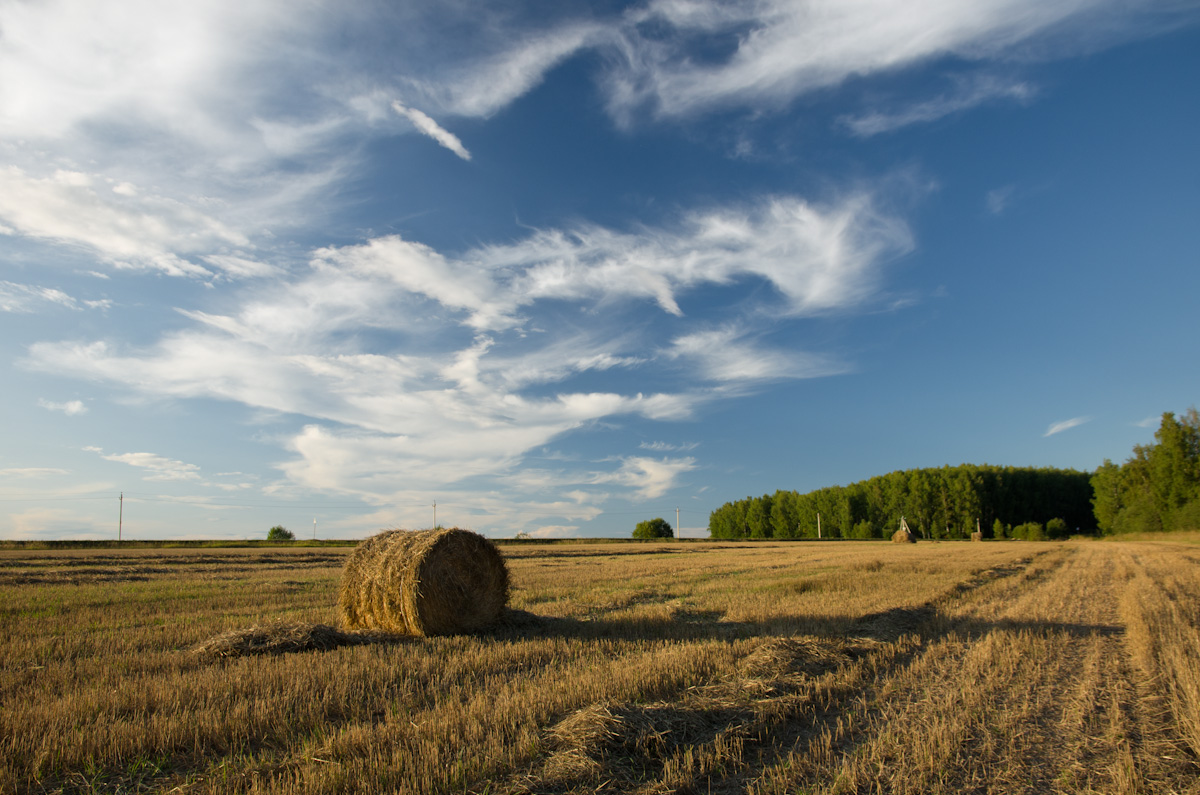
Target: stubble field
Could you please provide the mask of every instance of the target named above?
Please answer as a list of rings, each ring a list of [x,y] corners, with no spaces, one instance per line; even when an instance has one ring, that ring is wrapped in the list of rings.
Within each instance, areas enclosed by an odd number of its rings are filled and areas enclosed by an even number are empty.
[[[0,551],[0,792],[292,792],[983,793],[1200,793],[1200,547],[1175,543],[759,543],[514,545],[503,547],[514,585],[506,624],[482,635],[345,644],[304,629],[336,622],[334,600],[346,549]],[[263,642],[290,638],[331,648],[276,654],[236,654],[255,639],[219,654],[194,649],[215,636],[273,622]]]

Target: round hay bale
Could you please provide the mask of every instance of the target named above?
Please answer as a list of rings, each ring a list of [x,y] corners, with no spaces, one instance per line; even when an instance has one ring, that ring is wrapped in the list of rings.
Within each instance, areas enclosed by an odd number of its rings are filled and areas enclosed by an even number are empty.
[[[351,554],[344,569],[338,600],[343,626],[348,629],[367,629],[422,636],[468,633],[492,625],[502,617],[508,597],[508,571],[501,555],[493,543],[477,533],[457,528],[422,531],[389,530],[365,540]]]
[[[892,535],[892,543],[917,543],[917,536],[911,531],[906,528],[898,530]]]

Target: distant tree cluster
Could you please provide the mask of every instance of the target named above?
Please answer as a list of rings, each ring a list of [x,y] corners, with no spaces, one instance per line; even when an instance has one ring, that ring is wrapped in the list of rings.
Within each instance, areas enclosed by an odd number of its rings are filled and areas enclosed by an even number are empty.
[[[1092,532],[1096,525],[1092,510],[1091,473],[1051,468],[1021,468],[967,465],[899,471],[846,486],[829,487],[803,494],[788,490],[727,503],[710,514],[709,531],[712,538],[817,538],[819,513],[822,537],[889,538],[902,516],[920,536],[935,538],[969,538],[979,522],[984,537],[1059,538],[1077,532]]]
[[[1193,406],[1180,418],[1169,412],[1163,414],[1154,444],[1135,446],[1131,457],[1120,467],[1107,460],[1093,475],[1094,509],[1098,526],[1103,533],[1153,532],[1200,529],[1200,416]]]
[[[652,519],[638,522],[633,532],[632,537],[637,539],[673,538],[674,534],[671,525],[665,520],[660,517]]]

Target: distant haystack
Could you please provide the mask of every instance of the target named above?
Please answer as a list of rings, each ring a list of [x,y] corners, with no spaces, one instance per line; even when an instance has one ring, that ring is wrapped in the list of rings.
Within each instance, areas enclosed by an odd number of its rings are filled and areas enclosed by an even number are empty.
[[[421,636],[467,633],[492,625],[502,617],[508,597],[508,573],[502,556],[490,540],[473,532],[457,528],[422,531],[388,530],[362,542],[350,556],[343,573],[338,602],[343,626],[348,629],[365,629]]]
[[[973,531],[971,534],[971,541],[983,541],[983,535],[981,531]]]
[[[903,517],[900,522],[900,529],[893,534],[891,539],[893,543],[916,543],[917,537],[911,530]]]

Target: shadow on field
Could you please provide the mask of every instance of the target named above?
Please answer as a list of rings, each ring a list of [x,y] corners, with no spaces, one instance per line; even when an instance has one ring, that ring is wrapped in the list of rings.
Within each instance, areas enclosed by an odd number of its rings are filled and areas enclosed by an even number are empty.
[[[899,607],[861,616],[779,616],[766,621],[728,621],[722,611],[676,607],[669,614],[650,617],[619,615],[632,604],[658,600],[653,594],[639,594],[619,605],[595,609],[585,618],[550,617],[508,607],[495,625],[471,634],[482,640],[520,640],[525,638],[614,639],[630,641],[696,641],[754,639],[778,641],[801,636],[837,642],[858,640],[895,644],[906,638],[921,645],[955,633],[965,636],[981,636],[994,631],[1023,632],[1044,635],[1066,634],[1076,637],[1109,636],[1123,633],[1121,626],[1008,620],[986,621],[967,617],[951,618],[941,609],[952,600],[991,581],[1026,572],[1027,559],[1008,566],[981,571],[931,602],[911,607]],[[346,646],[419,642],[424,638],[373,631],[344,631],[325,624],[273,622],[224,633],[194,646],[191,651],[202,658],[215,659],[312,651],[327,651]],[[277,562],[270,556],[263,556],[265,564]]]
[[[933,643],[948,637],[982,637],[993,632],[1028,633],[1041,636],[1065,635],[1082,638],[1123,634],[1122,626],[1045,621],[987,620],[952,615],[957,597],[988,582],[1025,571],[1020,565],[982,572],[926,604],[890,609],[866,615],[817,618],[795,616],[767,622],[729,622],[714,612],[646,619],[596,615],[587,620],[548,618],[514,610],[489,636],[507,639],[524,636],[666,640],[733,638],[752,640],[752,650],[734,669],[708,682],[698,683],[657,702],[600,701],[563,715],[544,729],[544,752],[495,788],[491,782],[477,790],[515,795],[556,795],[604,790],[743,793],[751,789],[758,771],[787,759],[790,752],[821,736],[835,736],[839,753],[851,753],[859,738],[843,732],[842,720],[848,706],[868,698],[879,680],[908,665]]]
[[[763,622],[725,622],[718,611],[680,611],[669,618],[592,618],[587,620],[539,616],[522,610],[509,609],[495,626],[473,634],[477,638],[509,641],[527,638],[616,639],[631,641],[701,641],[719,639],[785,639],[801,635],[832,640],[855,639],[894,643],[909,635],[924,644],[953,632],[974,637],[994,631],[1023,631],[1038,634],[1068,634],[1078,637],[1120,634],[1124,630],[1117,626],[1045,622],[948,620],[932,605],[911,608],[896,608],[856,618],[816,618],[799,616]],[[191,652],[204,659],[213,660],[268,654],[327,651],[346,646],[420,642],[425,638],[372,631],[345,631],[320,623],[274,622],[222,633],[191,648]]]
[[[765,622],[725,621],[719,611],[680,611],[669,617],[658,618],[598,617],[586,619],[547,617],[520,610],[508,610],[500,623],[475,635],[479,637],[513,640],[525,637],[549,637],[581,639],[672,640],[692,641],[722,638],[776,638],[801,635],[831,638],[864,638],[884,642],[894,642],[905,636],[915,636],[926,642],[938,639],[952,632],[973,636],[996,631],[1024,631],[1039,634],[1068,634],[1079,638],[1096,634],[1106,636],[1123,633],[1122,626],[1005,620],[993,621],[947,618],[934,603],[910,608],[895,608],[859,617],[826,617],[794,616],[778,618]]]

